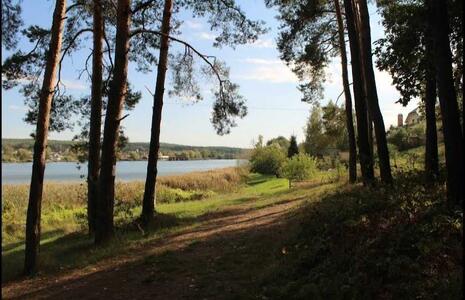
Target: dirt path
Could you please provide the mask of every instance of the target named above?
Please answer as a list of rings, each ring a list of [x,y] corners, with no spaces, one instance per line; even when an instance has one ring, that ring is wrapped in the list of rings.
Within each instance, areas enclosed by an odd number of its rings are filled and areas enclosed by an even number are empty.
[[[259,209],[253,209],[249,203],[230,207],[218,214],[207,216],[200,226],[184,230],[155,241],[127,254],[102,261],[91,267],[75,270],[60,275],[37,277],[33,279],[12,282],[2,286],[2,297],[8,299],[149,299],[235,299],[240,294],[242,298],[253,298],[253,294],[248,294],[247,286],[251,288],[255,286],[254,268],[263,264],[264,252],[268,257],[277,251],[273,247],[285,234],[289,214],[303,199],[297,198]]]

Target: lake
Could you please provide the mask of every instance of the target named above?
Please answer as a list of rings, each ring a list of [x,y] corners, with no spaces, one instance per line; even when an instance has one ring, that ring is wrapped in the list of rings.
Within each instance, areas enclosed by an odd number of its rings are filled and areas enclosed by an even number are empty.
[[[158,175],[160,176],[181,174],[198,171],[203,171],[221,168],[232,167],[245,162],[245,160],[229,159],[220,159],[216,160],[199,160],[177,161],[158,161]],[[80,164],[81,167],[78,171],[76,162],[50,162],[46,164],[45,175],[45,181],[85,181],[85,177],[87,172],[87,163]],[[29,183],[32,170],[32,163],[2,163],[2,184],[20,184]],[[146,176],[147,161],[119,161],[116,166],[116,179],[124,181],[139,180],[145,180]]]

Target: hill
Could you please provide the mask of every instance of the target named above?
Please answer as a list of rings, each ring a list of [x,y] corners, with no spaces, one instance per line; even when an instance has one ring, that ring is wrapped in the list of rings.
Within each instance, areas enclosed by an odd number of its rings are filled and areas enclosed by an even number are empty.
[[[241,148],[218,146],[194,146],[166,143],[160,143],[160,152],[163,154],[173,158],[186,160],[191,159],[229,159],[244,158],[249,150]],[[2,162],[26,162],[32,160],[32,154],[34,139],[2,139]],[[49,150],[47,154],[47,159],[53,161],[78,161],[78,154],[73,148],[76,142],[64,140],[49,140]],[[119,154],[119,160],[143,160],[147,159],[149,148],[149,143],[139,142],[126,144]]]

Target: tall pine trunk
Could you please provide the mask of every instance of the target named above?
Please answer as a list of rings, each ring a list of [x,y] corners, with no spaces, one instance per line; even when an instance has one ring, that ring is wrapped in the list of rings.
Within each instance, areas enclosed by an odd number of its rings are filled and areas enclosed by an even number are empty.
[[[129,54],[130,24],[131,15],[130,8],[130,0],[118,0],[117,7],[117,22],[115,52],[114,62],[115,62],[112,79],[108,96],[108,102],[104,126],[101,166],[99,182],[99,190],[97,207],[95,235],[95,243],[98,244],[105,242],[112,238],[114,229],[113,219],[113,215],[115,196],[115,175],[116,153],[119,129],[121,120],[121,115],[127,91],[128,55]]]
[[[345,41],[345,31],[339,0],[334,0],[335,5],[338,28],[339,46],[340,50],[342,73],[343,86],[345,99],[346,127],[347,126],[349,145],[349,182],[353,183],[357,180],[356,161],[356,157],[357,153],[356,147],[355,132],[352,113],[352,102],[350,89],[349,85],[347,63],[347,57]]]
[[[439,176],[438,155],[437,130],[436,121],[436,114],[435,110],[437,93],[436,92],[436,84],[434,66],[434,56],[433,51],[432,30],[431,25],[428,21],[425,36],[425,53],[427,65],[425,76],[425,95],[424,101],[425,105],[426,125],[425,161],[425,169],[426,177],[428,182],[432,182]]]
[[[98,186],[100,162],[101,134],[102,100],[103,44],[104,24],[102,13],[102,5],[101,0],[93,0],[93,54],[91,100],[91,109],[89,135],[88,164],[88,176],[87,180],[88,194],[87,212],[88,217],[89,235],[95,231],[96,213],[96,207],[98,200]]]
[[[460,122],[460,114],[454,86],[454,82],[452,68],[452,57],[449,38],[449,20],[446,1],[428,0],[429,20],[433,29],[433,39],[434,59],[439,97],[443,126],[447,175],[446,186],[447,184],[447,197],[449,205],[458,204],[463,201],[464,193],[464,187],[463,180],[465,177],[463,164],[464,156],[461,125]]]
[[[352,0],[344,0],[345,13],[347,24],[351,57],[351,63],[353,86],[355,106],[356,111],[357,129],[359,153],[359,159],[361,167],[362,178],[364,185],[372,185],[374,180],[373,159],[369,148],[368,131],[368,119],[366,103],[364,97],[363,84],[360,63],[360,52],[353,10],[352,7]]]
[[[172,0],[165,0],[162,25],[162,33],[167,34],[161,37],[161,41],[155,91],[152,117],[151,134],[150,146],[143,202],[142,214],[141,217],[144,224],[148,224],[152,219],[155,211],[156,191],[157,169],[157,165],[160,142],[160,133],[165,82],[169,45],[169,40],[168,36],[170,32],[170,25],[172,10]]]
[[[60,57],[65,16],[66,6],[66,0],[57,0],[55,6],[53,17],[50,42],[46,60],[44,76],[40,95],[34,149],[33,162],[26,225],[26,234],[25,257],[24,273],[28,275],[32,274],[36,271],[37,267],[38,252],[40,244],[41,224],[41,210],[43,187],[44,174],[46,161],[46,152],[52,100],[56,83],[56,73]]]
[[[357,4],[354,8],[355,15],[358,15],[357,20],[359,23],[360,47],[362,75],[364,79],[369,115],[374,125],[374,131],[376,139],[377,151],[379,161],[381,178],[382,182],[390,184],[392,181],[389,153],[387,145],[386,132],[383,117],[379,106],[379,102],[377,92],[375,76],[373,68],[372,55],[371,35],[370,31],[369,14],[366,0],[356,0],[355,3]]]

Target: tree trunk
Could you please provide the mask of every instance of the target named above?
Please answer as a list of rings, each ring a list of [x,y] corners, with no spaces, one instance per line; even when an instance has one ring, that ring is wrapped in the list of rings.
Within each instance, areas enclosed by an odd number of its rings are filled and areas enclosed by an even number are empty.
[[[362,71],[362,75],[364,79],[369,115],[374,124],[374,130],[376,139],[377,151],[379,161],[381,178],[382,182],[390,184],[392,181],[389,153],[387,145],[386,132],[383,117],[379,105],[372,59],[372,50],[369,17],[368,9],[366,0],[355,0],[354,13],[357,17],[356,19],[359,24],[361,64]]]
[[[160,143],[160,133],[165,82],[169,45],[169,38],[165,35],[161,37],[161,41],[156,83],[154,98],[154,103],[152,116],[151,135],[150,146],[144,194],[143,201],[143,205],[141,218],[144,224],[148,224],[153,218],[155,209],[156,193],[157,167],[158,155]],[[172,0],[165,0],[162,27],[162,33],[169,35],[170,29],[170,23],[172,11]]]
[[[433,37],[434,61],[436,68],[436,76],[443,126],[445,149],[447,176],[446,184],[447,186],[447,197],[449,205],[459,204],[463,201],[464,193],[464,187],[463,180],[465,177],[463,165],[464,153],[462,147],[462,136],[460,120],[460,115],[454,85],[452,69],[452,57],[449,39],[449,21],[446,2],[435,0],[428,0],[429,20],[433,29]]]
[[[113,234],[113,215],[115,195],[115,175],[116,153],[121,116],[127,91],[127,81],[130,28],[130,0],[118,0],[117,9],[117,22],[115,52],[113,76],[108,95],[108,102],[104,126],[104,133],[103,137],[101,166],[99,182],[99,194],[97,207],[95,235],[95,243],[98,244],[105,242],[112,238]]]
[[[52,100],[56,83],[56,73],[60,57],[66,6],[66,0],[57,0],[55,6],[51,31],[51,36],[40,97],[39,108],[36,129],[32,172],[27,213],[26,230],[25,261],[24,272],[27,276],[36,272],[37,266],[38,251],[40,246],[41,220],[41,210],[43,186],[44,175],[46,160],[46,152]]]
[[[358,37],[355,25],[354,15],[352,7],[352,0],[344,0],[345,13],[347,24],[351,57],[353,88],[356,113],[359,154],[359,159],[361,167],[362,178],[364,185],[372,185],[374,180],[373,158],[370,153],[368,137],[368,120],[366,103],[364,99],[364,95],[362,82],[362,78],[360,66],[360,51],[358,41]]]
[[[369,109],[367,109],[368,119],[368,134],[369,148],[371,155],[373,158],[374,160],[374,148],[373,129],[373,120],[371,117]],[[365,100],[367,104],[368,102],[368,100],[365,93]]]
[[[428,21],[425,36],[425,52],[427,67],[425,74],[425,96],[424,100],[425,104],[426,126],[425,162],[425,168],[426,178],[428,182],[434,182],[439,175],[438,154],[437,133],[436,118],[436,114],[435,110],[437,93],[436,92],[436,84],[434,68],[434,59],[432,37],[432,30],[431,25]]]
[[[93,55],[92,76],[91,99],[91,110],[89,136],[88,163],[88,176],[87,180],[88,194],[87,212],[88,216],[89,235],[95,231],[96,207],[98,200],[98,184],[100,163],[101,133],[102,101],[102,78],[103,66],[102,62],[103,50],[103,41],[104,23],[102,13],[102,5],[101,0],[93,0]]]
[[[353,122],[352,109],[352,102],[349,84],[348,76],[347,61],[347,57],[345,41],[345,32],[339,0],[334,0],[338,25],[339,46],[340,50],[342,73],[343,86],[345,99],[345,108],[347,129],[348,133],[349,147],[349,182],[354,183],[357,177],[356,166],[356,157],[357,153],[356,150],[355,131]]]

